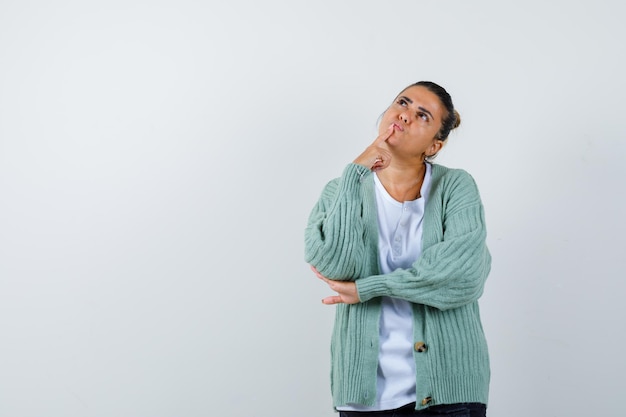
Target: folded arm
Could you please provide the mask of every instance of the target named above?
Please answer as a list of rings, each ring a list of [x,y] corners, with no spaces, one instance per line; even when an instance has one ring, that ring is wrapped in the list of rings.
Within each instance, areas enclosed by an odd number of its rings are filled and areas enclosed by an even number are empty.
[[[359,299],[364,301],[381,296],[389,296],[404,299],[414,303],[425,304],[442,310],[461,306],[475,301],[482,295],[484,284],[490,270],[491,257],[486,244],[486,231],[483,207],[472,179],[468,177],[469,181],[461,181],[458,188],[462,198],[452,198],[441,205],[444,207],[443,222],[441,226],[442,237],[438,242],[426,244],[419,259],[408,269],[398,269],[388,274],[363,277],[356,282]],[[434,217],[430,217],[427,221],[434,221]]]

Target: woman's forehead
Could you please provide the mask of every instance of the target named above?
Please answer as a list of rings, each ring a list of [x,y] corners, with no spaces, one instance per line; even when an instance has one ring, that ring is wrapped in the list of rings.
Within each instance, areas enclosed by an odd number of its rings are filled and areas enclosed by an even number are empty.
[[[427,88],[423,86],[418,85],[408,87],[399,94],[397,98],[404,97],[409,98],[415,104],[428,109],[430,111],[439,113],[441,117],[444,112],[444,108],[438,96]]]

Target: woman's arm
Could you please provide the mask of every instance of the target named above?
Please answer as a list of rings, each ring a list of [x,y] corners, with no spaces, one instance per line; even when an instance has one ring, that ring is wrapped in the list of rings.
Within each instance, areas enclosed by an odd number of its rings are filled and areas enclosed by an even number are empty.
[[[353,280],[363,275],[364,271],[365,234],[376,232],[376,223],[372,226],[366,218],[371,215],[376,206],[363,194],[373,193],[370,177],[371,171],[364,166],[352,163],[345,168],[341,177],[328,183],[317,203],[311,211],[305,231],[305,260],[313,266],[324,276],[336,280]],[[372,271],[368,271],[367,275],[371,275]]]
[[[475,301],[482,295],[484,284],[490,270],[491,257],[486,244],[486,231],[483,207],[475,183],[466,173],[464,177],[457,178],[449,196],[439,205],[434,206],[443,210],[442,215],[428,218],[432,222],[436,217],[443,220],[439,227],[443,234],[441,240],[424,248],[420,257],[410,269],[399,269],[388,274],[365,277],[356,282],[359,299],[365,301],[380,296],[391,296],[442,309],[455,308]]]
[[[372,262],[372,254],[377,254],[377,227],[373,183],[370,177],[371,173],[388,167],[392,156],[384,144],[394,131],[394,126],[390,125],[388,129],[380,134],[354,161],[345,168],[341,177],[330,182],[325,188],[320,199],[311,212],[305,234],[305,260],[324,276],[336,280],[354,280],[359,277],[370,275],[378,270],[377,262]]]

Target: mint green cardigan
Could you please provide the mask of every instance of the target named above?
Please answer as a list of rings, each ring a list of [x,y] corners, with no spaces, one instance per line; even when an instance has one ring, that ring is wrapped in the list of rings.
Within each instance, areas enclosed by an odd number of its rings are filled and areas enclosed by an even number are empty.
[[[342,177],[329,181],[311,212],[305,232],[305,260],[330,279],[355,281],[361,302],[353,305],[337,304],[335,322],[331,342],[331,390],[335,407],[353,403],[372,406],[375,400],[379,345],[379,320],[381,309],[381,296],[390,296],[410,301],[413,305],[415,352],[417,410],[434,405],[466,402],[477,402],[487,404],[490,374],[488,350],[480,318],[478,302],[490,269],[491,257],[485,243],[486,235],[483,207],[475,182],[467,172],[433,164],[430,190],[423,220],[422,253],[409,269],[398,269],[388,274],[381,274],[378,262],[378,229],[373,174],[366,167],[352,163],[345,168]],[[416,349],[423,342],[427,348]]]

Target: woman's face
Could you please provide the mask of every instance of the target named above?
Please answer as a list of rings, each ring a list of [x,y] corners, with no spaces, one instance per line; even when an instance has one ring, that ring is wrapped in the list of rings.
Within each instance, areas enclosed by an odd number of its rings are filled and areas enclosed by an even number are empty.
[[[387,141],[389,148],[407,157],[420,157],[433,155],[439,151],[444,143],[435,137],[440,129],[446,113],[445,109],[437,96],[426,88],[421,86],[411,86],[399,94],[395,100],[383,115],[379,128],[379,133],[382,134],[393,125],[393,132]]]

